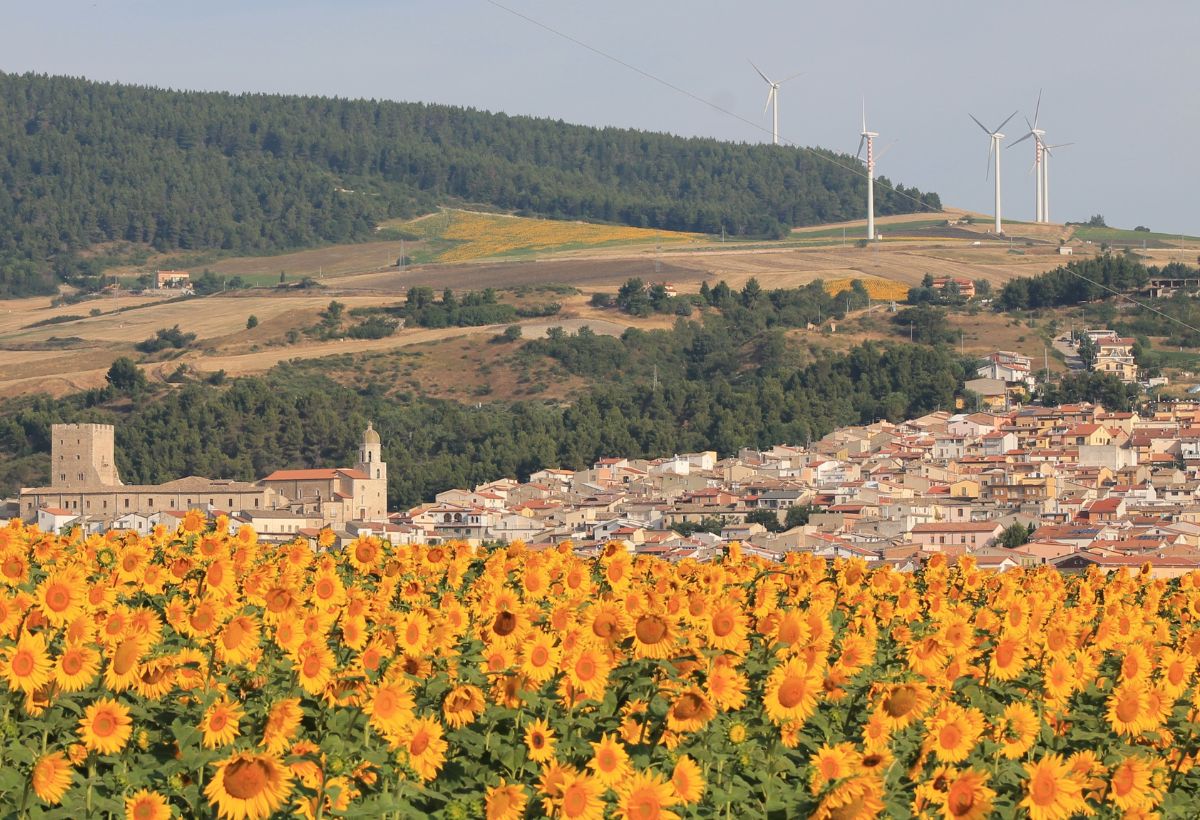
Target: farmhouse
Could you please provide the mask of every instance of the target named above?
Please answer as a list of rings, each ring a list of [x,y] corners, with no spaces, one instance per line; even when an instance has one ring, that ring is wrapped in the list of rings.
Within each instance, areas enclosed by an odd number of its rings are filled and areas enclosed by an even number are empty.
[[[158,270],[156,273],[156,286],[159,289],[172,288],[190,288],[190,275],[188,272],[179,270]]]

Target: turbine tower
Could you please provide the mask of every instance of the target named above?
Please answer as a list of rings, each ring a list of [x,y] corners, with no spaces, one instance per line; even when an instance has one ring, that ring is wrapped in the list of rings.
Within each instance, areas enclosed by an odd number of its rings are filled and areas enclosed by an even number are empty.
[[[1018,113],[1015,111],[994,130],[990,130],[975,117],[969,114],[971,118],[990,138],[988,160],[988,174],[991,173],[992,157],[994,153],[995,175],[995,232],[998,236],[1003,233],[1002,226],[1001,199],[1000,154],[1000,142],[1005,136],[1000,130]]]
[[[1042,198],[1042,214],[1044,223],[1049,221],[1048,170],[1049,158],[1052,154],[1051,149],[1056,149],[1075,144],[1071,142],[1053,145],[1047,145],[1043,144],[1042,148],[1043,152],[1043,159],[1041,168],[1042,180],[1041,190]]]
[[[779,132],[779,120],[778,93],[781,85],[801,75],[800,73],[794,74],[778,82],[772,81],[750,60],[751,65],[759,75],[769,86],[769,90],[764,112],[770,107],[772,111],[772,130],[773,144],[780,145]]]
[[[874,138],[879,136],[878,132],[872,132],[867,129],[865,113],[865,101],[864,99],[862,118],[862,130],[860,134],[860,142],[856,158],[861,156],[865,144],[866,152],[865,163],[867,174],[867,240],[874,241],[876,237],[874,215],[874,206],[873,183],[875,163],[874,148]]]
[[[1038,122],[1042,92],[1040,90],[1035,111],[1035,116],[1032,123],[1026,118],[1029,132],[1009,146],[1010,149],[1030,138],[1034,138],[1035,150],[1034,163],[1032,169],[1035,176],[1035,223],[1042,223],[1047,222],[1046,207],[1044,161],[1045,143],[1045,130],[1038,127]]]

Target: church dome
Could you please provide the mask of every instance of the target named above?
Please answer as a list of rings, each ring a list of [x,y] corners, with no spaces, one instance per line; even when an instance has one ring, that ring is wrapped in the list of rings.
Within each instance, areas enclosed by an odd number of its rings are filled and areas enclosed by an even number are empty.
[[[368,426],[364,432],[363,437],[363,443],[377,445],[381,443],[379,435],[373,428],[373,423],[368,421]]]

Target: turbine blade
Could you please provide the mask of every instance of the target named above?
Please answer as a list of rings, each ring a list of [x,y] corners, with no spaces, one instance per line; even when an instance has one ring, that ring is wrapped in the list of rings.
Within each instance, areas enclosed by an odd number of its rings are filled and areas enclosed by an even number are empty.
[[[1032,137],[1037,137],[1032,131],[1010,144],[1008,147],[1010,149],[1014,147],[1020,143]]]
[[[874,158],[875,162],[879,162],[887,153],[887,152],[899,142],[898,138],[897,140],[892,141],[876,154]]]
[[[990,136],[992,132],[988,129],[976,118],[973,115],[969,114],[972,120],[986,133]]]
[[[990,173],[993,149],[995,144],[995,140],[990,140],[987,158],[987,164],[985,174],[985,180],[990,178]]]
[[[865,96],[862,102],[862,131],[865,132],[867,131],[865,111]]]
[[[860,142],[855,157],[857,159],[861,157],[862,152],[866,139],[865,135],[860,137]]]
[[[798,72],[780,81],[780,85],[798,77],[802,76],[805,72]]]
[[[749,61],[754,69],[764,81],[770,84],[772,81],[751,61]]]
[[[993,133],[1000,132],[1003,128],[1018,112],[1016,110],[998,126]]]
[[[764,107],[764,114],[769,109],[775,96],[776,92],[776,87],[772,85],[768,93],[766,103]]]
[[[1037,104],[1035,108],[1034,124],[1031,129],[1035,128],[1038,121],[1038,115],[1040,111],[1040,103],[1042,96],[1042,89],[1039,89]]]

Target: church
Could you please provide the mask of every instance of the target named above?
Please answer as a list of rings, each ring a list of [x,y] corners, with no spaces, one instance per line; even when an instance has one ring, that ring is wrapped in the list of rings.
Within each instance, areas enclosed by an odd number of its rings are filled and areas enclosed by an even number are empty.
[[[20,490],[20,516],[29,522],[37,519],[39,510],[54,510],[56,515],[68,515],[77,520],[106,525],[131,512],[147,517],[156,513],[201,508],[229,513],[277,510],[303,514],[337,527],[351,521],[382,521],[386,519],[387,471],[378,434],[369,422],[358,451],[358,463],[351,467],[276,471],[255,483],[190,476],[155,485],[126,485],[119,478],[115,460],[115,431],[111,424],[53,424],[50,486]]]

